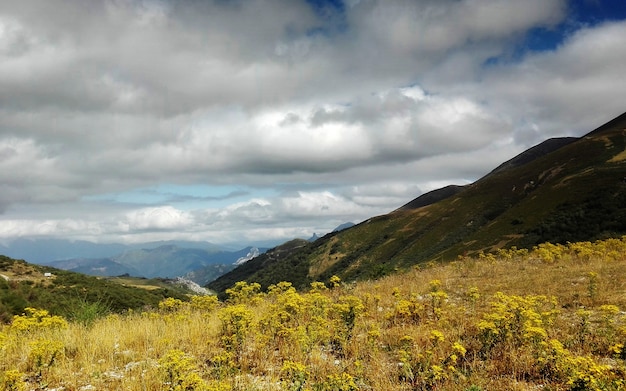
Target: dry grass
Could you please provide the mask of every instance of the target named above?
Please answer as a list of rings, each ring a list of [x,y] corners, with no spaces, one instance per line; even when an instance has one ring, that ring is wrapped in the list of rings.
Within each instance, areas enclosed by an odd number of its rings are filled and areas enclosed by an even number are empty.
[[[544,245],[530,252],[510,250],[428,267],[370,282],[342,283],[330,289],[319,283],[308,292],[297,292],[287,284],[279,284],[266,293],[260,293],[256,284],[239,284],[231,291],[228,303],[219,303],[212,297],[196,298],[189,303],[171,299],[162,302],[159,309],[108,316],[89,324],[69,323],[40,311],[32,311],[0,328],[0,390],[398,390],[625,390],[626,296],[626,239],[564,246]]]

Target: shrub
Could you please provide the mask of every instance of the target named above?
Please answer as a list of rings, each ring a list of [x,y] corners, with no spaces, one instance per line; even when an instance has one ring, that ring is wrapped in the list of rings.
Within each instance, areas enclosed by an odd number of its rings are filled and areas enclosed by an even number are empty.
[[[186,391],[191,390],[204,391],[208,391],[208,387],[198,373],[197,365],[195,359],[181,350],[170,350],[162,357],[159,363],[164,376],[164,384],[169,391]]]

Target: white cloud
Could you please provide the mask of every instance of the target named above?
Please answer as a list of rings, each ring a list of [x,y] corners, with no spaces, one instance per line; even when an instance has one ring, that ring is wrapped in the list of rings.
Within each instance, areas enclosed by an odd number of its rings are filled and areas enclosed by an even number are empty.
[[[553,51],[526,53],[515,61],[484,65],[492,57],[508,58],[531,28],[553,28],[567,17],[565,0],[491,0],[349,1],[344,10],[328,7],[321,16],[304,0],[253,0],[244,2],[35,0],[26,2],[4,2],[0,7],[0,208],[1,236],[53,235],[84,236],[94,240],[142,240],[148,238],[202,238],[215,241],[256,237],[299,236],[390,211],[440,184],[463,184],[474,180],[522,150],[550,136],[584,133],[624,110],[626,79],[623,70],[625,22],[614,22],[578,29]],[[248,201],[227,206],[172,204],[93,203],[94,196],[151,187],[161,184],[239,185],[273,190],[270,196],[251,194]]]
[[[126,217],[129,230],[162,230],[183,229],[193,224],[193,218],[188,213],[169,206],[161,206],[163,207],[146,208],[129,212]]]
[[[582,29],[570,37],[555,51],[528,55],[521,63],[496,67],[487,71],[483,88],[476,95],[491,102],[493,108],[506,113],[521,125],[520,131],[535,135],[526,142],[535,143],[550,136],[573,135],[581,135],[624,111],[623,103],[626,98],[626,76],[623,71],[619,59],[626,57],[626,49],[621,38],[626,32],[626,22],[615,22]]]

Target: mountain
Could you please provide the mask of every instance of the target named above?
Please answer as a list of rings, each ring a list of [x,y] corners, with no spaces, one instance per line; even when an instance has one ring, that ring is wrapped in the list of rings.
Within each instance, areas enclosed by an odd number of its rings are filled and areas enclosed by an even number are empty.
[[[206,241],[160,241],[131,244],[122,244],[118,243],[104,244],[85,241],[74,241],[59,239],[20,238],[0,245],[0,253],[16,259],[26,259],[30,262],[94,276],[117,276],[127,274],[131,276],[150,278],[160,277],[165,278],[184,276],[199,284],[203,285],[234,268],[233,263],[242,262],[267,250],[267,248],[250,246],[239,250],[228,250]]]
[[[354,223],[350,222],[346,222],[336,227],[332,232],[337,232],[342,231],[346,229],[350,228],[355,225]]]
[[[267,248],[249,247],[244,248],[244,249],[233,252],[223,252],[216,254],[214,258],[216,263],[192,271],[183,276],[184,277],[201,285],[205,285],[230,271],[239,265],[243,265],[251,260],[267,251]]]
[[[258,256],[261,252],[258,248],[254,247],[249,247],[247,252],[245,256],[242,256],[237,259],[234,263],[234,265],[238,266],[245,263],[250,260]],[[245,251],[246,249],[242,250]]]
[[[626,234],[626,113],[582,137],[549,139],[502,164],[482,178],[467,186],[450,186],[423,195],[388,214],[371,218],[351,228],[326,235],[312,243],[306,243],[290,252],[284,252],[256,263],[250,262],[221,277],[208,286],[214,290],[224,290],[226,284],[239,280],[258,281],[264,286],[284,280],[292,282],[302,288],[312,281],[326,281],[331,275],[338,275],[344,280],[377,278],[421,263],[451,261],[463,254],[497,250],[504,247],[530,248],[542,242],[560,243],[608,238]]]
[[[117,276],[125,274],[135,276],[142,276],[142,273],[136,269],[119,263],[107,258],[75,258],[77,259],[62,260],[50,262],[47,265],[55,268],[80,273],[93,276]]]
[[[313,242],[320,238],[319,237],[317,234],[318,233],[313,233],[311,237],[307,239],[307,241],[312,242]]]
[[[42,264],[56,260],[74,258],[84,258],[107,257],[117,254],[129,248],[129,247],[123,244],[116,243],[112,244],[103,244],[84,241],[74,241],[59,239],[23,238],[19,238],[6,244],[0,246],[0,253],[13,258],[20,259],[25,259],[33,263]]]
[[[202,268],[191,271],[181,277],[185,279],[192,281],[196,283],[200,286],[205,286],[216,279],[232,270],[236,267],[233,263],[219,263],[206,266]]]
[[[144,277],[169,277],[184,276],[193,271],[197,275],[203,274],[202,269],[207,268],[214,270],[228,270],[230,265],[234,265],[237,262],[243,262],[243,259],[252,257],[253,253],[259,253],[267,249],[262,249],[249,247],[236,251],[228,251],[210,252],[202,249],[182,248],[172,245],[165,245],[152,249],[130,250],[111,258],[115,262],[139,270]],[[206,281],[191,279],[198,283],[206,283]]]
[[[354,223],[350,222],[346,222],[336,227],[332,232],[338,232],[351,227],[355,225]],[[317,233],[313,233],[313,235],[307,239],[307,241],[312,242],[316,241],[320,237]]]
[[[112,276],[127,275],[148,278],[162,278],[185,277],[196,283],[203,285],[225,273],[231,270],[238,264],[242,263],[267,250],[266,248],[248,247],[235,251],[216,251],[202,248],[198,246],[194,248],[183,248],[169,242],[154,248],[129,249],[108,258],[77,258],[53,261],[45,265],[65,270],[96,276]],[[179,242],[185,245],[194,244]]]
[[[184,275],[189,272],[206,266],[211,263],[215,263],[211,259],[211,253],[205,250],[190,248],[179,248],[178,246],[169,244],[150,249],[128,250],[111,258],[112,261],[140,271],[141,276],[150,278],[155,277],[171,278]]]
[[[166,245],[172,245],[183,248],[202,249],[210,252],[221,251],[221,247],[205,241],[159,241],[144,243],[129,244],[113,243],[97,243],[79,240],[74,241],[62,239],[19,238],[0,245],[0,253],[16,259],[25,259],[32,263],[45,264],[58,260],[100,258],[109,258],[128,250],[152,249]]]

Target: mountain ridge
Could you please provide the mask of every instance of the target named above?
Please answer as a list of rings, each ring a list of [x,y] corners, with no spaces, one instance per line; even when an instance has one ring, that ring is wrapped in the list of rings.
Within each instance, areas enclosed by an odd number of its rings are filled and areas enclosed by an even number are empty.
[[[487,176],[511,168],[520,166],[531,162],[536,159],[546,155],[559,149],[560,148],[565,146],[580,139],[577,137],[561,137],[559,138],[550,138],[528,149],[509,160],[503,163],[487,174]]]
[[[452,196],[463,190],[466,186],[458,185],[447,185],[445,187],[433,190],[423,194],[399,208],[396,210],[407,210],[416,209],[435,203]]]

